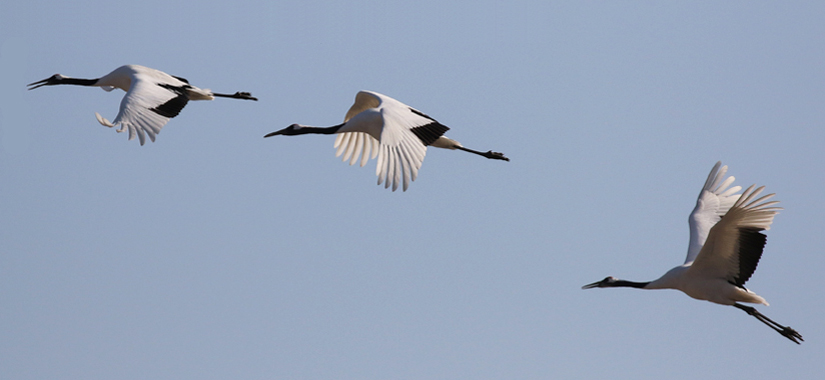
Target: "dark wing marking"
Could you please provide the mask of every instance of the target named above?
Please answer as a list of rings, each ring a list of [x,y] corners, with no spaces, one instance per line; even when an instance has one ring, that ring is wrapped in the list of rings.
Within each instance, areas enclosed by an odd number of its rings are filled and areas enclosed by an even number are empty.
[[[188,102],[189,99],[185,87],[174,86],[167,84],[159,84],[159,86],[167,89],[176,94],[177,96],[160,105],[150,109],[152,111],[160,115],[168,118],[172,118],[178,115]]]
[[[420,111],[417,110],[411,107],[409,107],[410,111],[420,116],[428,119],[434,121],[432,122],[436,122],[436,120]]]
[[[736,256],[738,260],[739,271],[738,275],[734,277],[732,283],[737,286],[742,287],[749,279],[756,269],[766,243],[766,236],[759,232],[763,229],[755,228],[739,228],[738,251]]]
[[[172,76],[172,77],[177,79],[185,83],[189,84],[189,81],[187,79],[176,76]]]
[[[449,128],[435,121],[432,123],[427,124],[410,129],[422,142],[425,146],[432,144],[435,141],[446,132]]]

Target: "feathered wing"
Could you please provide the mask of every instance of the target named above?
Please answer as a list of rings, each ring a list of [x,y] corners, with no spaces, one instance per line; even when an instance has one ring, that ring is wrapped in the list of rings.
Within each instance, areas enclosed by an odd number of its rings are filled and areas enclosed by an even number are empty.
[[[696,205],[689,217],[690,237],[688,252],[685,263],[693,262],[705,243],[710,230],[728,211],[740,195],[735,193],[742,189],[740,185],[728,188],[736,178],[731,176],[723,180],[728,168],[721,165],[721,161],[716,163],[709,174],[697,200]]]
[[[359,91],[356,96],[354,103],[348,111],[345,118],[344,122],[348,121],[358,114],[368,109],[374,108],[378,108],[382,102],[382,98],[378,94],[366,91]]]
[[[344,161],[350,160],[350,165],[355,164],[360,156],[360,166],[363,167],[369,159],[375,159],[379,151],[379,142],[367,133],[363,132],[347,132],[337,134],[336,140],[333,147],[337,149],[336,158],[347,152],[342,159]],[[346,114],[344,122],[348,121],[358,114],[366,110],[379,107],[381,103],[381,99],[369,92],[361,91],[357,95],[354,103]]]
[[[766,240],[766,236],[759,231],[769,230],[775,215],[782,209],[774,206],[780,202],[767,200],[775,195],[770,194],[757,198],[765,186],[754,189],[753,185],[747,188],[721,220],[711,228],[706,241],[700,252],[691,266],[688,270],[698,275],[706,277],[723,278],[735,285],[742,286],[753,274],[761,257]]]
[[[356,96],[355,103],[346,114],[345,122],[357,117],[376,117],[376,131],[380,131],[379,140],[365,132],[347,132],[339,134],[334,145],[337,149],[336,156],[343,156],[344,161],[349,160],[351,165],[358,161],[360,156],[361,167],[365,165],[369,158],[377,158],[376,171],[379,185],[384,183],[386,189],[392,186],[393,192],[401,185],[405,192],[410,182],[415,180],[426,153],[426,145],[446,132],[447,128],[429,117],[394,99],[377,93],[362,91]],[[364,116],[363,112],[378,108],[374,115]]]
[[[171,118],[177,116],[187,103],[189,99],[186,90],[182,87],[167,84],[159,85],[150,78],[144,78],[142,74],[138,72],[133,79],[131,87],[122,100],[119,113],[112,123],[98,115],[98,122],[109,127],[122,125],[118,132],[129,130],[129,140],[135,139],[136,134],[142,146],[145,142],[145,136],[148,135],[151,141],[155,142],[155,137]]]

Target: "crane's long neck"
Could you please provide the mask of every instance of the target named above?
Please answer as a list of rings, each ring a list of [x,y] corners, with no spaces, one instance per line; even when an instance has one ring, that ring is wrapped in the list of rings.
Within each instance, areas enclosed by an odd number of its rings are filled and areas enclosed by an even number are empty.
[[[264,136],[265,138],[277,135],[285,135],[289,136],[307,134],[334,134],[338,132],[346,123],[328,127],[317,127],[307,126],[296,124],[291,125],[284,129],[274,132],[268,134]]]
[[[628,287],[640,289],[681,289],[682,281],[685,272],[690,266],[680,266],[672,269],[656,280],[645,282],[638,282],[619,279],[611,276],[606,278],[601,281],[590,284],[583,287],[584,289],[597,288]]]
[[[618,279],[614,277],[610,276],[602,280],[586,285],[582,287],[583,289],[600,288],[627,287],[637,288],[642,289],[649,289],[648,285],[652,282],[636,282]]]
[[[626,287],[637,288],[642,289],[647,287],[651,282],[637,282],[625,280],[617,280],[605,287]]]
[[[305,126],[301,125],[300,128],[296,128],[290,133],[294,135],[309,134],[336,134],[341,128],[345,124],[340,124],[335,126],[325,127],[319,127]]]
[[[100,78],[93,79],[69,78],[63,78],[58,82],[54,84],[61,85],[70,85],[91,86],[96,86]]]
[[[28,84],[28,90],[32,90],[43,86],[64,85],[96,86],[105,86],[108,84],[101,83],[101,78],[93,79],[84,79],[67,77],[59,74],[56,74],[46,79]]]

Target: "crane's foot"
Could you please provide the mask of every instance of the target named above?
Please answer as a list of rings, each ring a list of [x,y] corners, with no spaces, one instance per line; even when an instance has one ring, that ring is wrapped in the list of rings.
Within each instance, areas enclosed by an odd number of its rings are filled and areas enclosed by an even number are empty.
[[[800,341],[804,341],[800,333],[793,329],[787,326],[782,326],[782,327],[781,331],[777,330],[779,333],[789,339],[798,344],[801,344]]]
[[[243,99],[257,101],[258,99],[254,97],[248,92],[237,92],[233,94],[225,94],[212,92],[212,95],[216,97],[232,98],[239,99]]]
[[[783,326],[769,318],[752,307],[735,303],[733,306],[744,311],[766,325],[770,327],[782,335],[795,343],[800,344],[800,341],[804,341],[800,333],[793,329],[787,326]]]
[[[248,92],[236,92],[234,95],[235,98],[241,99],[245,99],[257,101],[258,99],[250,95],[252,94]]]
[[[509,158],[505,157],[503,153],[497,152],[489,151],[485,153],[482,153],[482,157],[483,156],[490,159],[498,159],[502,160],[507,161],[509,162]]]

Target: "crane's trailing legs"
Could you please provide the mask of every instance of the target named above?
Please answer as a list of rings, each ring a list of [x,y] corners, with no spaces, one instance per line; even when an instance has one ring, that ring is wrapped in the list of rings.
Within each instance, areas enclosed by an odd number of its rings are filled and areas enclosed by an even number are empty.
[[[248,92],[237,92],[233,94],[224,94],[216,93],[212,93],[213,96],[230,98],[243,99],[251,100],[255,101],[259,100],[257,98],[250,96],[252,95]]]
[[[456,145],[455,148],[461,150],[479,155],[485,157],[489,159],[497,159],[504,160],[509,162],[509,158],[505,157],[503,153],[495,152],[491,151],[485,152],[476,151],[462,146]]]
[[[804,341],[800,333],[787,326],[783,326],[757,311],[754,307],[746,306],[735,302],[734,306],[744,311],[770,327],[782,335],[800,345],[800,341]]]

